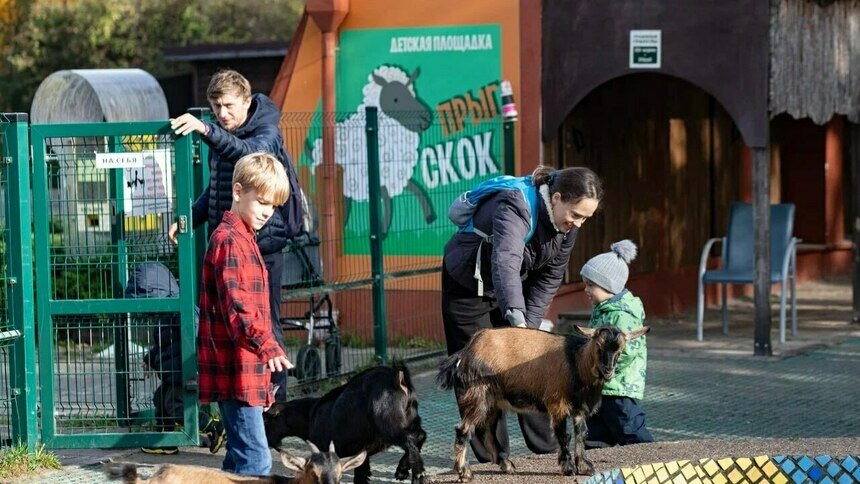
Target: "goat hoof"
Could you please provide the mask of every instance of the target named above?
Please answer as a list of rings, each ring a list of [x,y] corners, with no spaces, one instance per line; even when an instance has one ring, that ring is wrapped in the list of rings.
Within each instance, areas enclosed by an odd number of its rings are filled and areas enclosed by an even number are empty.
[[[423,473],[421,474],[413,477],[412,482],[412,484],[424,484],[426,483],[426,479],[424,474]]]
[[[396,470],[395,475],[395,479],[400,480],[405,480],[408,476],[409,478],[409,469],[405,468],[399,468],[399,466]]]
[[[500,463],[500,467],[502,472],[506,474],[516,474],[516,468],[514,464],[510,460],[506,459],[502,459]]]
[[[584,459],[577,461],[576,466],[576,471],[578,475],[584,475],[591,476],[595,474],[595,469],[591,462]]]
[[[569,476],[573,475],[575,469],[574,468],[573,463],[568,460],[569,461],[562,462],[561,465],[561,473],[565,476]]]
[[[459,482],[468,482],[472,481],[473,477],[471,469],[469,467],[465,467],[462,471],[459,472]]]

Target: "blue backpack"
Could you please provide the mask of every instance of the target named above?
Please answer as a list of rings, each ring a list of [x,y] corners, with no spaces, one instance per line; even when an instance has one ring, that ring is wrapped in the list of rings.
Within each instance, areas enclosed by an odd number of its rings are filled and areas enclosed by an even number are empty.
[[[449,207],[448,216],[451,221],[459,227],[459,232],[472,232],[482,237],[485,241],[492,243],[492,236],[485,233],[474,227],[472,218],[481,201],[501,190],[518,190],[526,201],[530,211],[530,230],[523,240],[526,244],[533,236],[537,225],[538,217],[538,190],[532,183],[532,176],[516,177],[504,175],[481,182],[470,190],[460,195]]]
[[[501,190],[518,190],[526,201],[530,212],[530,229],[523,241],[527,244],[534,234],[538,221],[538,189],[532,185],[532,176],[523,176],[525,177],[501,176],[481,182],[470,190],[458,196],[449,208],[448,216],[451,221],[459,227],[459,232],[472,232],[480,236],[482,240],[478,247],[478,253],[476,257],[476,265],[473,276],[476,280],[478,297],[484,295],[484,286],[481,271],[481,251],[484,242],[493,243],[492,236],[474,227],[473,218],[475,212],[481,201]]]

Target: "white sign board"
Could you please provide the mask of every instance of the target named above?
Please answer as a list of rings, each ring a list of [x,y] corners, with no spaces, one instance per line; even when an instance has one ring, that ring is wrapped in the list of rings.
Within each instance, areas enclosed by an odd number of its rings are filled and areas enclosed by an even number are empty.
[[[140,216],[170,212],[171,208],[172,180],[172,156],[170,150],[163,149],[139,152],[142,162],[139,168],[134,166],[126,168],[124,173],[125,209],[127,215]]]
[[[630,30],[629,55],[629,67],[638,69],[661,68],[661,30]]]
[[[101,153],[95,152],[95,166],[100,169],[135,168],[140,168],[144,166],[144,158],[142,153],[138,152]]]

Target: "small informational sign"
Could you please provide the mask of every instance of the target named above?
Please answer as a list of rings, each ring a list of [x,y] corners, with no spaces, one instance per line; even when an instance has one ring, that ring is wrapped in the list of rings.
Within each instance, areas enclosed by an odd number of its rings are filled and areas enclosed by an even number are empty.
[[[172,167],[172,158],[170,150],[148,150],[137,153],[142,159],[141,166],[131,166],[125,169],[124,174],[125,196],[125,210],[127,215],[140,216],[169,212],[171,203],[169,194],[172,193],[171,179]]]
[[[661,30],[630,30],[629,67],[638,69],[657,68],[661,68]]]
[[[95,152],[95,166],[100,169],[139,168],[144,166],[144,158],[143,153],[137,152],[102,153]]]

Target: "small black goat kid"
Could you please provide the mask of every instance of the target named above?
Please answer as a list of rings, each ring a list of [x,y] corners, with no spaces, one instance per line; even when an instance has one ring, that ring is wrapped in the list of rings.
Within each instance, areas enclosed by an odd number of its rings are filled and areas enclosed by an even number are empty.
[[[288,468],[297,472],[293,478],[275,475],[268,477],[255,477],[241,476],[215,469],[199,466],[165,464],[159,467],[149,479],[143,480],[138,477],[137,464],[105,462],[104,471],[110,479],[122,479],[125,484],[175,484],[196,482],[210,484],[337,484],[341,482],[342,474],[362,464],[366,458],[366,452],[351,457],[339,458],[332,442],[327,452],[321,452],[316,446],[309,442],[312,453],[307,458],[295,456],[285,451],[280,451],[282,462]]]
[[[534,329],[516,328],[487,329],[478,331],[464,348],[441,363],[437,380],[444,389],[457,388],[461,420],[455,429],[454,468],[462,482],[471,480],[472,474],[466,460],[466,446],[475,428],[485,429],[484,446],[505,473],[514,473],[513,463],[506,459],[500,459],[491,435],[497,420],[508,410],[524,413],[541,411],[549,413],[559,448],[558,460],[563,475],[579,474],[594,475],[594,466],[585,458],[584,443],[587,432],[586,419],[599,409],[604,382],[613,378],[618,359],[627,342],[646,334],[651,328],[645,327],[627,334],[613,327],[589,328],[576,327],[584,335],[557,335]],[[570,438],[567,428],[567,419],[572,413],[574,424],[574,465],[568,448]]]
[[[401,459],[394,475],[398,480],[407,479],[411,471],[412,483],[423,484],[425,480],[423,460],[420,452],[427,435],[421,426],[417,400],[408,369],[403,362],[394,360],[391,366],[380,366],[368,369],[354,376],[345,384],[330,391],[320,398],[303,398],[274,404],[264,415],[264,423],[269,446],[279,450],[282,439],[289,436],[295,436],[318,444],[333,441],[337,448],[348,454],[366,451],[369,458],[355,470],[354,482],[358,484],[368,483],[371,475],[369,457],[392,446],[402,447],[406,453]]]

